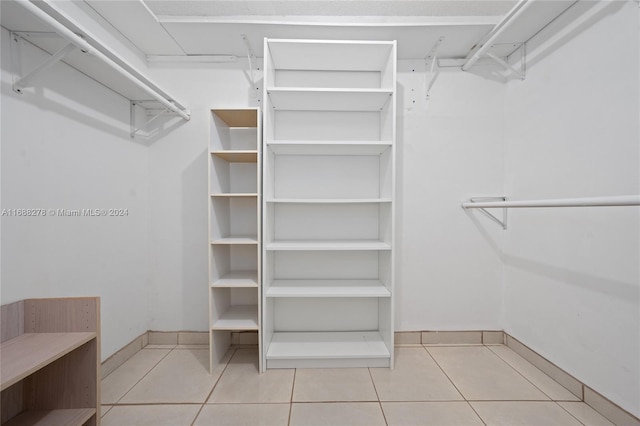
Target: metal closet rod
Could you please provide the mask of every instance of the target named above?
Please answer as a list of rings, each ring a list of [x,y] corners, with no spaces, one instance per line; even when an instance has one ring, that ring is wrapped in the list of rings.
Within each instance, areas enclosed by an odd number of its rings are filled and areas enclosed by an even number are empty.
[[[601,197],[579,198],[549,199],[521,201],[479,201],[475,202],[471,201],[462,203],[462,207],[466,209],[473,208],[485,209],[486,208],[529,208],[552,207],[595,207],[618,206],[640,206],[640,195],[628,195],[626,196],[609,196]]]
[[[144,82],[139,79],[113,60],[95,48],[85,40],[28,0],[20,0],[18,3],[47,24],[51,26],[59,35],[77,47],[84,52],[92,54],[100,59],[112,68],[151,96],[167,108],[186,120],[190,120],[190,114],[181,109],[161,94]]]

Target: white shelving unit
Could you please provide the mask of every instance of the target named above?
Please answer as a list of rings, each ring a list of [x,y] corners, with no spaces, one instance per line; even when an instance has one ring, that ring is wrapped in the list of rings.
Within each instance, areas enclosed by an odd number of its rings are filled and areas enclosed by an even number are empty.
[[[396,43],[392,41],[336,41],[264,39],[265,72],[263,160],[263,243],[262,340],[265,368],[319,367],[393,367],[393,319],[395,104]]]
[[[211,111],[211,133],[209,147],[209,239],[209,264],[210,348],[210,371],[214,369],[230,346],[232,331],[260,331],[260,268],[261,251],[260,247],[261,175],[260,159],[261,137],[261,118],[259,109],[255,108],[239,109],[215,109]]]

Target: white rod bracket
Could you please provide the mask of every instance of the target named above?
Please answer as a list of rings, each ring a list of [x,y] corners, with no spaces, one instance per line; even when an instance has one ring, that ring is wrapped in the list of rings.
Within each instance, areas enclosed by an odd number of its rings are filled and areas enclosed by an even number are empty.
[[[518,2],[492,30],[484,39],[480,41],[474,50],[468,55],[467,60],[462,66],[462,71],[468,71],[493,45],[497,41],[499,37],[511,24],[514,21],[524,13],[536,0],[519,0]]]
[[[508,71],[522,80],[525,80],[526,66],[525,67],[526,61],[525,55],[526,55],[525,47],[525,43],[519,43],[518,49],[516,49],[520,51],[520,70],[516,69],[515,67],[508,63],[508,59],[506,60],[489,51],[486,52],[485,55],[504,68]]]
[[[256,90],[256,83],[254,74],[254,70],[257,69],[257,58],[253,49],[250,43],[246,34],[241,34],[241,37],[246,47],[247,51],[247,56],[249,65],[249,69],[250,73],[249,75],[252,88],[255,93]]]
[[[154,101],[130,101],[130,137],[133,138],[142,130],[142,126],[136,126],[136,115],[135,110],[136,106],[143,108],[149,115],[149,112],[153,111],[153,115],[143,124],[144,128],[145,128],[151,123],[159,117],[165,115],[170,115],[174,116],[178,114],[172,112],[169,108],[159,109],[151,109],[145,108],[145,103],[152,102]]]
[[[17,72],[13,73],[13,83],[12,87],[14,92],[21,94],[23,93],[23,89],[28,86],[33,80],[63,59],[66,55],[76,48],[73,44],[69,43],[64,47],[48,58],[25,75],[19,78]],[[11,36],[12,62],[15,62],[12,67],[16,71],[19,67],[20,56],[18,52],[20,48],[19,42],[22,37],[16,33],[12,33]]]
[[[488,211],[487,209],[479,207],[480,212],[487,216],[493,221],[501,226],[503,230],[507,230],[507,208],[502,208],[502,220]],[[503,202],[507,200],[507,198],[503,196],[504,197],[478,197],[470,198],[469,201],[471,203],[486,202]],[[467,208],[463,203],[463,208]]]
[[[425,67],[426,73],[425,78],[426,92],[425,97],[428,101],[430,98],[430,92],[436,80],[440,73],[440,68],[438,62],[437,52],[439,48],[445,37],[441,35],[436,42],[427,54],[425,58]],[[428,83],[426,80],[428,77]]]

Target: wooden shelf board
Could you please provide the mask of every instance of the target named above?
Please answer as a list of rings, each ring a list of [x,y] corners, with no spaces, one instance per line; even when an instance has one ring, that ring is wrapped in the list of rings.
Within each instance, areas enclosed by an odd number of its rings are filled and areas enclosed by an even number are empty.
[[[393,91],[384,89],[349,89],[329,88],[325,89],[311,88],[288,88],[269,88],[267,91],[273,107],[278,110],[336,111],[378,111],[382,109],[385,104],[393,95]]]
[[[258,309],[257,305],[235,305],[229,307],[212,326],[212,330],[258,330]]]
[[[0,365],[1,389],[3,390],[14,384],[47,365],[93,339],[98,335],[94,332],[66,332],[64,333],[26,333],[0,344],[1,357],[2,361]]]
[[[233,271],[226,274],[217,280],[212,283],[212,287],[214,288],[223,287],[221,288],[230,287],[258,287],[258,271]]]
[[[390,358],[390,353],[378,331],[368,332],[278,332],[274,333],[266,353],[266,359],[315,359],[358,358]]]
[[[91,417],[97,413],[96,408],[79,408],[75,409],[38,410],[22,412],[18,415],[7,422],[2,426],[25,426],[23,425],[38,426],[63,425],[68,426],[80,426],[86,423]]]
[[[283,155],[379,155],[391,147],[392,141],[307,141],[303,142],[297,141],[275,140],[267,142],[267,145],[274,154]]]
[[[274,203],[297,204],[362,204],[385,203],[391,203],[393,200],[386,198],[380,198],[358,199],[351,198],[347,199],[313,199],[277,198],[265,200],[268,203]]]
[[[215,109],[211,111],[218,116],[222,120],[230,127],[257,127],[257,121],[258,115],[256,109],[250,109],[246,108],[244,109]]]
[[[253,244],[258,244],[257,236],[252,236],[250,237],[230,237],[222,238],[212,241],[211,244],[216,245],[223,245],[244,244],[248,245]]]
[[[236,151],[226,150],[228,151],[212,151],[211,154],[224,160],[228,162],[239,163],[257,163],[258,155],[258,151],[254,150]]]
[[[390,291],[378,280],[274,280],[271,284],[266,292],[266,297],[369,297],[391,297]]]
[[[382,241],[370,240],[332,240],[328,241],[314,240],[281,240],[272,242],[266,245],[267,250],[349,250],[391,250],[391,245]]]
[[[257,198],[259,194],[255,193],[215,193],[210,195],[212,196],[210,197],[217,197],[236,198]]]

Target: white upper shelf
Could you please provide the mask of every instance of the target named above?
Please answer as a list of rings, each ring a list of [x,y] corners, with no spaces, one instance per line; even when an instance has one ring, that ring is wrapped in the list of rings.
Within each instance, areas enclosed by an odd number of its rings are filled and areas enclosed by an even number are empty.
[[[278,70],[320,70],[343,71],[383,71],[389,62],[389,58],[393,50],[393,42],[377,42],[355,41],[347,42],[339,40],[287,40],[269,39],[269,49],[273,63]]]
[[[186,107],[169,95],[130,62],[125,59],[121,53],[110,49],[102,40],[92,33],[81,23],[68,16],[58,4],[49,1],[38,3],[39,7],[46,13],[64,26],[71,32],[76,34],[104,58],[119,68],[118,70],[106,64],[104,60],[92,54],[84,53],[78,48],[65,55],[62,61],[126,98],[130,100],[145,100],[145,108],[159,108],[163,106],[160,102],[148,102],[154,98],[147,89],[145,90],[131,80],[136,80],[174,105],[179,109],[186,111]],[[8,30],[19,33],[22,38],[49,53],[54,54],[70,43],[57,34],[56,30],[16,2],[2,0],[1,24]]]
[[[329,88],[325,89],[305,88],[268,88],[267,92],[275,109],[282,110],[305,110],[328,111],[379,111],[392,96],[394,92],[383,89],[345,89]]]
[[[392,141],[308,141],[302,142],[294,140],[272,140],[267,142],[268,147],[274,154],[285,155],[379,155],[391,147]]]

